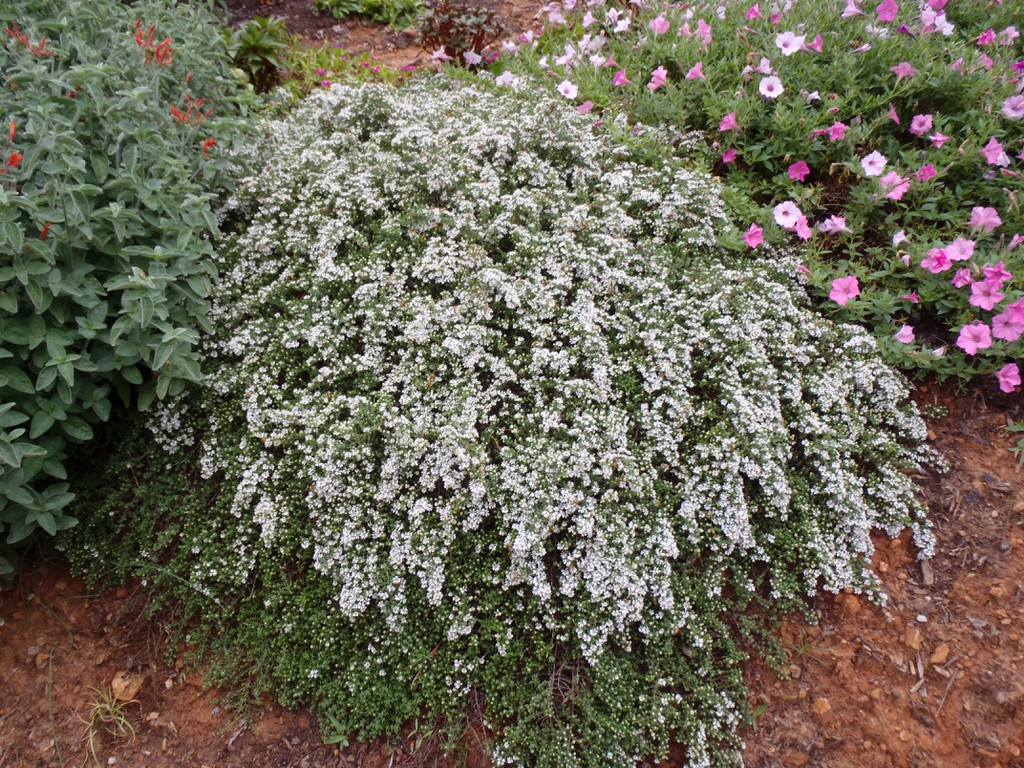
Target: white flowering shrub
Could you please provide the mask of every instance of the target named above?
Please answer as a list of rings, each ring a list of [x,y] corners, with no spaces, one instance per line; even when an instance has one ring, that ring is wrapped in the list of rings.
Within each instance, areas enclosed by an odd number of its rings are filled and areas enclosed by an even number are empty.
[[[221,212],[227,230],[213,312],[216,332],[204,349],[208,386],[189,400],[161,409],[152,425],[166,448],[197,451],[208,498],[152,528],[154,539],[177,542],[168,562],[200,593],[233,603],[253,659],[293,701],[309,697],[363,735],[392,731],[424,706],[455,721],[478,696],[502,765],[629,766],[647,754],[665,756],[671,735],[688,746],[691,765],[733,764],[742,702],[734,614],[756,597],[784,606],[817,589],[871,588],[869,531],[914,525],[925,548],[929,537],[904,468],[919,462],[925,427],[908,401],[905,380],[882,365],[870,336],[814,315],[778,253],[773,263],[733,261],[714,246],[725,216],[715,181],[640,136],[615,139],[560,103],[525,91],[499,96],[488,88],[440,79],[406,87],[333,88],[311,98],[285,119],[269,124],[251,159],[263,163]]]

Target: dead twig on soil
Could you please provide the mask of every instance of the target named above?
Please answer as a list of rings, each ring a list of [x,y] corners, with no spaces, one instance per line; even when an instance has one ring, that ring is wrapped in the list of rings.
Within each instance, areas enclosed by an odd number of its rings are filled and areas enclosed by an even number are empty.
[[[64,762],[60,748],[53,711],[53,647],[51,646],[48,659],[48,684],[47,688],[48,698],[48,707],[55,752],[61,768],[65,768]]]
[[[949,691],[962,670],[958,667],[952,674],[950,678],[935,714],[935,719],[937,720],[943,706],[948,696]]]

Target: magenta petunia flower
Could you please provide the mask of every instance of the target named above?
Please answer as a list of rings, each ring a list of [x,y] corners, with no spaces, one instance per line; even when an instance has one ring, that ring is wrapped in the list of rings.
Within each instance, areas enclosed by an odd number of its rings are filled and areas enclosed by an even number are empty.
[[[972,210],[970,219],[968,223],[970,227],[978,227],[990,232],[1000,226],[1002,222],[995,208],[975,206]]]
[[[743,239],[752,250],[763,242],[763,228],[759,227],[753,222],[747,232],[743,235]]]
[[[867,177],[880,176],[884,171],[888,160],[876,150],[860,160],[865,174]]]
[[[985,157],[988,164],[992,165],[1005,166],[1009,165],[1009,159],[1001,144],[995,137],[991,137],[989,141],[980,152]]]
[[[894,20],[898,12],[898,5],[892,0],[884,0],[875,8],[879,20],[885,22],[890,22]]]
[[[732,148],[722,153],[722,161],[727,164],[735,161],[737,154],[737,149]]]
[[[976,41],[978,46],[986,46],[992,44],[995,40],[996,35],[995,30],[991,28],[980,34]]]
[[[669,31],[671,25],[663,16],[659,15],[659,16],[651,20],[648,25],[652,32],[653,32],[657,35],[663,34]]]
[[[792,180],[796,180],[803,182],[806,176],[810,173],[810,169],[806,162],[801,160],[789,166],[788,171],[789,178]]]
[[[909,179],[901,177],[896,171],[892,171],[879,179],[885,198],[896,200],[900,200],[909,188]]]
[[[855,276],[846,276],[844,277],[835,279],[832,284],[832,288],[830,293],[829,298],[844,307],[850,299],[860,295],[859,283]]]
[[[894,339],[904,344],[910,343],[914,341],[914,332],[912,326],[905,324],[903,324],[900,330],[894,335]]]
[[[890,101],[888,115],[889,119],[896,123],[897,125],[902,124],[899,117],[895,110],[894,106]]]
[[[917,171],[913,176],[919,181],[926,181],[937,175],[935,170],[933,164],[927,164]]]
[[[625,69],[620,69],[615,75],[613,79],[613,85],[632,85],[632,82],[627,78]]]
[[[904,61],[890,68],[890,70],[897,75],[897,84],[905,77],[909,77],[917,73],[917,70],[911,66],[909,62]]]
[[[918,114],[913,117],[910,126],[908,130],[913,134],[917,136],[923,136],[925,133],[933,128],[933,115],[929,114]]]
[[[998,290],[999,285],[985,281],[971,283],[971,295],[969,299],[969,304],[980,308],[986,311],[991,311],[995,305],[1002,301],[1006,296]]]
[[[691,80],[700,79],[705,80],[706,78],[702,70],[702,62],[699,62],[688,70],[685,76],[685,80]]]
[[[979,349],[983,349],[991,347],[992,343],[990,328],[985,324],[979,321],[967,325],[963,326],[955,344],[969,354],[976,354]]]
[[[995,374],[999,383],[1000,390],[1005,393],[1015,392],[1015,388],[1021,384],[1021,378],[1018,366],[1014,363],[1009,363],[1002,368]]]
[[[848,126],[841,122],[837,121],[832,124],[828,130],[828,135],[831,142],[845,138],[845,133],[848,128]]]
[[[962,268],[957,270],[951,282],[957,289],[962,288],[973,283],[973,279],[971,276],[969,268]]]
[[[759,19],[763,20],[764,18],[759,8],[759,3],[755,3],[746,13],[746,20],[752,20]]]
[[[921,266],[934,274],[942,272],[951,267],[952,263],[945,249],[931,248],[921,262]]]
[[[719,131],[722,132],[733,130],[737,128],[736,112],[735,111],[726,115],[722,120],[719,126]]]
[[[919,296],[916,291],[898,297],[898,300],[907,301],[916,304],[920,302]]]

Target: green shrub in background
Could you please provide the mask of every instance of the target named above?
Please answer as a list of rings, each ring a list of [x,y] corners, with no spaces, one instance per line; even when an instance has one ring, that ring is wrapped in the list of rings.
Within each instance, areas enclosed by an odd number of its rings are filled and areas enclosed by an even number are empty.
[[[254,679],[290,705],[306,702],[363,737],[394,733],[414,715],[443,715],[454,741],[474,706],[493,735],[497,765],[631,766],[649,754],[665,757],[671,737],[687,745],[692,765],[732,765],[743,706],[738,647],[745,606],[790,607],[819,587],[872,589],[870,531],[912,525],[925,552],[932,543],[911,481],[901,470],[923,458],[924,425],[907,400],[907,382],[882,364],[869,335],[818,317],[786,274],[794,265],[774,249],[759,261],[715,247],[726,220],[718,186],[697,164],[666,158],[668,137],[591,130],[592,120],[526,85],[504,91],[430,77],[397,90],[383,85],[324,89],[268,128],[249,154],[263,169],[243,181],[223,212],[231,233],[217,256],[222,279],[213,293],[215,333],[202,343],[209,379],[185,398],[156,405],[150,427],[164,454],[145,438],[121,453],[97,480],[103,492],[75,503],[99,504],[64,540],[73,560],[152,580],[194,624],[190,640],[215,643],[226,680]]]
[[[228,50],[236,65],[248,74],[257,93],[266,93],[275,85],[286,62],[286,56],[289,50],[288,36],[284,17],[257,17],[244,22],[235,30],[225,29],[223,33],[227,42]]]
[[[0,53],[0,337],[0,525],[8,545],[24,540],[40,528],[51,534],[76,522],[62,511],[71,498],[62,463],[64,443],[90,440],[95,423],[108,420],[114,395],[141,408],[202,378],[195,350],[200,331],[209,330],[207,295],[213,279],[211,233],[217,229],[210,201],[230,184],[231,164],[221,152],[234,146],[251,98],[239,86],[221,36],[208,13],[200,8],[155,0],[126,5],[112,0],[58,3],[46,0],[18,0],[0,5],[3,36]]]
[[[318,11],[329,11],[337,20],[357,15],[364,15],[376,22],[389,25],[396,29],[403,29],[413,26],[417,16],[425,7],[423,0],[314,0],[314,8]]]

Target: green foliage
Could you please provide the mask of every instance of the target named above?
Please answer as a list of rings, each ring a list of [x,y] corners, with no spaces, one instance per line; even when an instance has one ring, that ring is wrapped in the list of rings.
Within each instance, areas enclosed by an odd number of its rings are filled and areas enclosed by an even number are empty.
[[[376,22],[387,24],[396,29],[404,29],[413,25],[418,15],[424,8],[424,0],[314,0],[314,8],[318,11],[329,11],[337,20],[356,15],[364,15]]]
[[[0,20],[8,30],[0,47],[0,115],[3,119],[0,152],[7,162],[0,179],[0,526],[8,545],[23,541],[40,528],[51,535],[77,522],[63,511],[72,498],[63,465],[65,444],[91,440],[95,424],[109,419],[113,394],[142,408],[202,378],[195,348],[201,330],[209,330],[207,295],[214,277],[210,235],[218,227],[210,204],[218,190],[228,189],[231,164],[220,152],[233,146],[244,108],[220,35],[205,12],[183,5],[152,1],[129,6],[110,0],[56,4],[42,0],[18,0],[0,9]]]
[[[354,56],[330,43],[308,44],[295,37],[287,55],[286,66],[289,73],[283,84],[295,96],[304,96],[334,84],[355,85],[365,82],[382,82],[399,85],[412,75],[413,67],[396,70],[374,59],[371,55],[366,53]]]
[[[229,53],[238,67],[247,72],[257,93],[267,93],[279,80],[280,72],[285,65],[285,58],[289,49],[287,32],[284,17],[257,17],[244,22],[235,30],[224,30]]]
[[[367,737],[396,733],[412,717],[430,717],[456,742],[474,706],[494,736],[498,765],[631,766],[648,756],[666,758],[671,738],[686,744],[693,764],[735,765],[743,712],[739,650],[758,624],[734,618],[748,609],[785,610],[819,587],[877,589],[867,566],[873,529],[912,526],[926,552],[931,538],[905,468],[925,458],[923,424],[907,401],[907,383],[881,363],[867,334],[817,317],[787,277],[793,255],[775,249],[759,264],[715,245],[726,221],[717,183],[695,163],[668,157],[662,133],[632,132],[623,121],[602,132],[564,103],[523,88],[502,91],[432,77],[398,90],[380,85],[323,89],[266,130],[248,155],[264,163],[225,204],[226,239],[217,256],[222,280],[214,289],[215,334],[202,340],[209,379],[181,398],[156,405],[147,424],[163,452],[136,431],[119,440],[115,454],[74,504],[89,511],[64,540],[71,559],[149,580],[190,625],[188,641],[213,656],[213,680],[250,680],[252,695],[272,689],[284,704],[310,703],[335,728]]]
[[[437,0],[422,13],[417,20],[421,47],[431,51],[441,50],[459,65],[467,65],[464,54],[468,52],[479,54],[501,36],[503,29],[497,19],[496,11],[488,7],[470,5],[460,0]]]
[[[807,286],[823,310],[841,322],[858,322],[873,330],[886,361],[920,376],[971,378],[988,375],[1024,356],[1024,337],[994,338],[992,344],[972,354],[957,346],[960,329],[977,321],[989,325],[1024,293],[1024,251],[1013,237],[1024,232],[1024,166],[1019,155],[1024,136],[1024,122],[1006,100],[1017,98],[1022,72],[1013,65],[1024,56],[1024,37],[1014,38],[1022,26],[1018,3],[948,2],[944,24],[925,4],[901,1],[896,19],[882,22],[872,2],[859,3],[865,13],[843,18],[846,0],[794,0],[772,18],[772,3],[760,3],[761,17],[746,18],[753,3],[723,2],[723,19],[711,8],[650,5],[628,14],[629,28],[618,29],[626,3],[594,8],[580,2],[546,30],[536,51],[525,48],[514,68],[571,80],[579,89],[576,102],[592,101],[598,111],[627,114],[631,123],[672,125],[703,132],[705,155],[727,185],[724,194],[737,227],[723,237],[723,245],[749,251],[741,236],[752,223],[763,228],[766,242],[808,242],[802,262],[811,271]],[[1002,262],[1014,278],[1003,286],[1004,299],[988,310],[977,305],[971,285],[951,283],[956,270],[967,269],[974,283],[983,280],[982,268]],[[975,242],[974,256],[935,274],[921,264],[931,251],[947,247],[958,237]],[[808,231],[801,235],[774,223],[773,208],[790,201],[807,217]],[[841,306],[829,299],[833,280],[850,275],[859,279],[860,296]],[[860,162],[875,151],[888,161],[884,172],[895,174],[887,187]],[[994,208],[1003,222],[994,230],[969,224],[974,209]],[[769,99],[760,92],[760,85],[774,74],[785,90]],[[1006,158],[989,160],[982,150],[992,141],[1002,144]],[[789,32],[803,41],[784,53],[776,39]],[[909,343],[893,338],[904,323],[917,335]],[[809,168],[803,180],[792,178],[788,169],[801,161]],[[846,230],[828,228],[833,216],[844,218]],[[572,70],[556,62],[568,52],[574,56]],[[659,34],[649,25],[658,17],[669,27]],[[662,67],[666,83],[657,87],[652,74]],[[592,55],[600,63],[613,56],[615,66],[591,66]],[[588,11],[597,19],[584,29],[582,19]],[[897,178],[908,184],[904,193],[894,190]],[[926,131],[912,132],[915,116],[921,128],[932,121]],[[985,43],[985,30],[995,31],[997,40]],[[630,82],[613,82],[620,70]],[[722,122],[734,112],[735,128]],[[846,131],[829,132],[839,122]],[[820,51],[810,47],[820,36]]]

